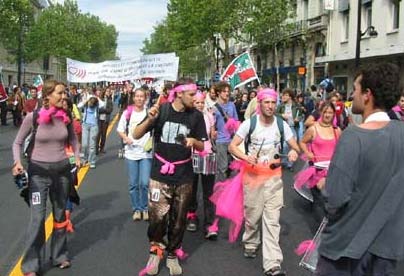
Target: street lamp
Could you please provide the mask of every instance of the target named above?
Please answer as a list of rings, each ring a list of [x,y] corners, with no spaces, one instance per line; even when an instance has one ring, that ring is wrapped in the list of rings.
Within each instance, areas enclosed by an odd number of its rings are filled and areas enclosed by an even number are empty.
[[[217,33],[215,34],[214,35],[215,39],[216,53],[216,71],[219,72],[219,49],[220,35],[221,34]]]
[[[363,33],[361,30],[361,15],[362,5],[362,1],[358,1],[358,5],[357,22],[357,36],[356,43],[355,62],[355,68],[358,68],[360,64],[360,45],[361,39],[364,35],[368,33],[371,38],[376,37],[378,34],[374,26],[368,26],[368,27]]]

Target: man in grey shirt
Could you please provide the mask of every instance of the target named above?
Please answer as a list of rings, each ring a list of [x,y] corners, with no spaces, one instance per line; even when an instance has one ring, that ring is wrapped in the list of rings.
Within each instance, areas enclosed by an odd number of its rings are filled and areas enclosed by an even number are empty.
[[[326,206],[329,221],[322,235],[322,239],[319,249],[320,256],[315,275],[319,276],[372,275],[394,275],[397,261],[404,258],[404,188],[404,171],[403,167],[404,153],[404,124],[390,120],[386,112],[394,106],[400,97],[400,79],[398,67],[392,64],[379,64],[370,66],[360,71],[354,80],[354,91],[352,112],[363,116],[364,122],[357,126],[352,126],[344,131],[339,141],[330,166],[325,186]]]

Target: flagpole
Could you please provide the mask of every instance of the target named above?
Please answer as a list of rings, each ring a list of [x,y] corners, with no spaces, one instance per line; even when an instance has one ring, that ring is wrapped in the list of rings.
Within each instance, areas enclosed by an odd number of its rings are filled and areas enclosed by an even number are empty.
[[[250,51],[251,45],[250,43],[246,51],[248,54],[248,55],[250,62],[254,68],[254,65],[250,55]],[[256,72],[256,69],[255,72],[257,78],[256,78],[258,82],[258,85],[261,86],[261,83],[258,76]]]

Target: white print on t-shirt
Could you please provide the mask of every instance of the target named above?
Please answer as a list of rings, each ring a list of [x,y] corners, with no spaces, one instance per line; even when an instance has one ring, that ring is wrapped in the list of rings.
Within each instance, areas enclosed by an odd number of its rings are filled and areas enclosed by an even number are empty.
[[[41,202],[40,192],[33,192],[32,195],[32,205],[39,205]]]
[[[172,122],[165,122],[163,128],[161,138],[161,142],[171,144],[181,144],[181,139],[178,139],[179,134],[183,136],[181,137],[186,137],[190,134],[190,130],[186,125]]]

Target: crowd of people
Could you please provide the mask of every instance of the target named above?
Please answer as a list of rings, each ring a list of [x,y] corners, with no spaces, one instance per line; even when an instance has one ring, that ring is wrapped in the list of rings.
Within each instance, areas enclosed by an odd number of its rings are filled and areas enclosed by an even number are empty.
[[[389,120],[404,121],[404,101],[397,67],[390,64],[380,64],[360,71],[355,78],[354,92],[345,99],[338,91],[328,91],[324,85],[314,86],[304,93],[288,88],[278,92],[269,87],[262,86],[248,92],[237,89],[233,91],[227,82],[217,82],[209,90],[203,91],[190,78],[182,78],[165,86],[159,95],[144,86],[139,88],[129,84],[92,90],[84,88],[79,92],[74,85],[68,89],[62,83],[46,81],[38,103],[23,101],[21,109],[27,112],[24,119],[17,116],[15,121],[21,125],[13,147],[14,161],[13,174],[17,175],[24,170],[21,160],[23,143],[36,119],[34,108],[40,106],[35,142],[29,155],[28,172],[30,176],[29,195],[32,216],[22,268],[25,275],[36,275],[40,269],[40,254],[43,249],[44,205],[49,193],[54,213],[54,230],[52,238],[52,260],[57,267],[66,268],[71,265],[66,248],[66,228],[68,219],[65,212],[71,188],[70,167],[65,150],[66,141],[72,146],[76,166],[88,165],[95,169],[97,156],[105,152],[106,129],[109,123],[114,103],[118,104],[120,119],[116,130],[122,141],[128,176],[128,188],[133,221],[147,220],[149,224],[147,234],[150,244],[148,262],[143,272],[149,275],[157,275],[164,256],[171,275],[181,275],[183,271],[180,261],[186,254],[183,249],[183,238],[186,231],[197,232],[201,224],[197,215],[198,203],[197,190],[201,182],[203,197],[203,223],[201,228],[207,240],[216,240],[219,234],[220,217],[231,219],[229,237],[233,242],[242,228],[243,255],[247,258],[256,258],[258,249],[262,244],[263,270],[266,276],[287,275],[282,267],[283,255],[279,242],[280,230],[280,211],[283,206],[283,192],[282,171],[295,171],[294,163],[300,157],[308,163],[295,177],[295,188],[305,186],[311,189],[315,204],[328,221],[319,250],[320,255],[315,275],[391,275],[385,271],[393,271],[398,260],[404,257],[403,242],[400,231],[404,229],[404,219],[400,207],[404,206],[404,194],[396,192],[404,178],[400,165],[404,154],[404,124]],[[391,160],[391,166],[379,164],[375,160]],[[329,162],[322,170],[312,164]],[[57,131],[59,135],[49,137],[52,131]],[[32,99],[38,99],[33,88]],[[43,158],[47,153],[53,159]],[[19,102],[17,95],[12,102]]]

